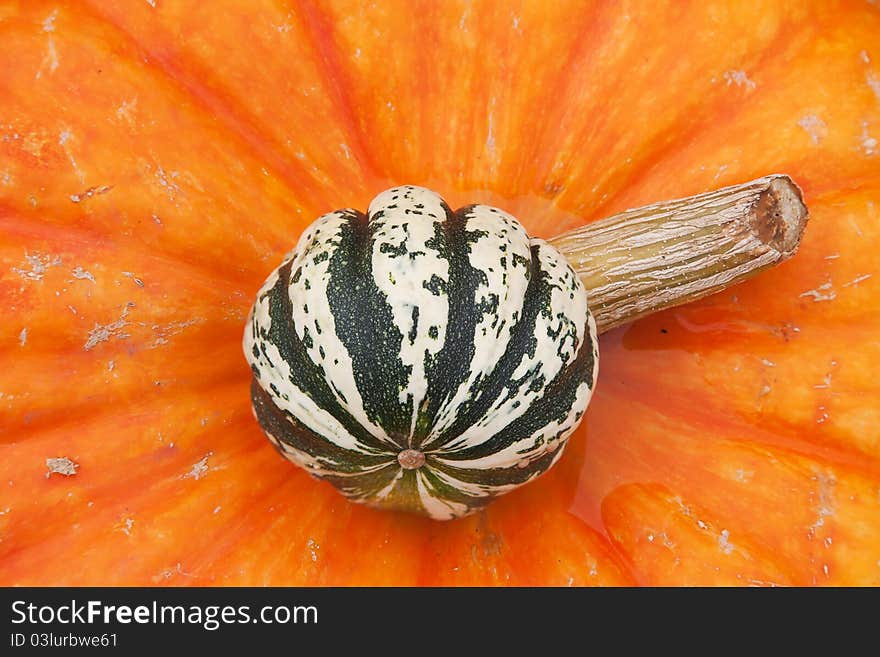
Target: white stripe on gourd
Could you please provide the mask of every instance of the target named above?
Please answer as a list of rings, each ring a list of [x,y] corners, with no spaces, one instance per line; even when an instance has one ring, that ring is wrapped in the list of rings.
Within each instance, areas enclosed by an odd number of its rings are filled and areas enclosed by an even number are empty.
[[[378,195],[369,206],[368,219],[375,227],[372,255],[372,273],[375,284],[385,296],[396,325],[403,335],[399,356],[403,366],[412,368],[406,386],[398,393],[401,404],[412,398],[411,432],[415,430],[416,420],[427,390],[424,367],[425,355],[438,353],[445,343],[448,314],[448,299],[443,295],[437,296],[423,285],[435,276],[444,281],[449,277],[449,263],[427,244],[435,235],[435,226],[447,219],[445,207],[439,195],[422,188],[395,188]],[[437,338],[430,337],[431,326],[437,328]],[[405,252],[406,257],[391,255],[401,250]],[[413,319],[413,308],[418,308],[417,321]]]

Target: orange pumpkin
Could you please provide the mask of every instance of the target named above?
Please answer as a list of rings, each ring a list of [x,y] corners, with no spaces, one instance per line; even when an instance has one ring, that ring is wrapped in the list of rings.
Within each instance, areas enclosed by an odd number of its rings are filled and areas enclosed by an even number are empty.
[[[870,3],[694,2],[647,8],[637,3],[472,3],[246,2],[121,1],[53,2],[2,0],[0,9],[0,295],[4,365],[0,377],[0,584],[322,584],[574,584],[880,584],[880,266],[880,10]],[[741,182],[776,170],[791,174],[803,187],[812,218],[798,256],[772,272],[711,298],[641,320],[602,336],[600,380],[585,420],[553,471],[471,517],[446,523],[353,505],[275,454],[250,413],[248,368],[239,351],[244,316],[261,281],[312,219],[336,207],[364,207],[375,193],[398,182],[431,186],[456,206],[483,201],[518,215],[532,235],[549,236],[627,208]]]

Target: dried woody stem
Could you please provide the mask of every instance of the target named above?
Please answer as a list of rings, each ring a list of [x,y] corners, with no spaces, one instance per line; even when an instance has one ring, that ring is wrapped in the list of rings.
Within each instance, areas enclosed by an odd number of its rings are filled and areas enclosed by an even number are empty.
[[[624,212],[548,240],[564,254],[587,288],[590,306],[601,333],[648,314],[695,300],[725,289],[783,261],[796,252],[807,221],[808,212],[799,189],[787,175],[772,175],[746,183],[682,199],[663,202]]]

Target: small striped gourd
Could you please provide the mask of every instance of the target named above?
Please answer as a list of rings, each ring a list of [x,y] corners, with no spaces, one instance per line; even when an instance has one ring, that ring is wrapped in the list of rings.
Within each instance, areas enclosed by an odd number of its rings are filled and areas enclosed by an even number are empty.
[[[254,413],[269,438],[285,457],[335,486],[350,499],[382,507],[418,512],[440,520],[461,517],[546,471],[560,458],[566,440],[584,414],[597,378],[597,330],[581,280],[558,250],[543,240],[529,237],[516,218],[496,208],[474,204],[453,212],[437,193],[408,185],[387,190],[373,200],[366,215],[354,210],[333,211],[314,222],[261,288],[245,328],[244,351],[253,371],[252,394]]]

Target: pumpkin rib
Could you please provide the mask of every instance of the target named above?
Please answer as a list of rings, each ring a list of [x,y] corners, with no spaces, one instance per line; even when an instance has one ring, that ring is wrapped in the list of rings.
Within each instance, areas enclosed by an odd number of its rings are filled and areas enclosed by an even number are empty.
[[[191,564],[196,577],[202,569],[210,569],[210,564],[215,561],[222,563],[241,550],[239,537],[251,535],[263,529],[254,527],[250,512],[255,509],[272,508],[272,502],[278,499],[279,494],[285,495],[290,487],[291,468],[275,468],[277,475],[264,487],[256,490],[254,495],[239,506],[238,513],[233,519],[216,528],[212,534],[206,537],[204,549],[200,551],[198,562]],[[299,547],[291,536],[287,549],[293,546]],[[273,465],[270,461],[265,460],[263,467]],[[281,584],[281,582],[260,582],[264,584]],[[215,583],[228,585],[228,583],[220,581]],[[262,470],[254,474],[259,475]],[[224,578],[230,575],[224,574]]]
[[[639,188],[639,183],[652,171],[659,168],[684,145],[705,132],[723,130],[723,123],[735,121],[737,114],[747,107],[752,100],[738,99],[732,102],[727,88],[713,96],[696,98],[690,104],[677,107],[677,116],[668,124],[657,130],[653,138],[640,149],[637,157],[627,164],[625,177],[615,179],[616,190],[591,205],[585,221],[596,220],[611,214],[611,208],[618,207],[620,195]],[[790,31],[781,26],[774,37],[754,61],[746,65],[745,61],[740,65],[758,78],[769,62],[786,62],[797,55],[797,51],[793,53],[782,46],[788,46],[792,38]],[[810,43],[804,35],[804,41],[798,45],[798,52],[810,48]],[[762,87],[759,93],[775,93]],[[670,139],[668,135],[674,135],[676,139]]]
[[[760,425],[751,424],[745,419],[725,412],[724,406],[711,406],[713,399],[701,400],[701,405],[695,405],[692,398],[675,395],[664,396],[661,401],[656,391],[650,392],[629,384],[623,385],[612,381],[605,386],[605,393],[629,399],[632,404],[644,404],[659,416],[670,417],[686,417],[688,429],[699,430],[708,437],[708,442],[727,441],[747,443],[754,442],[762,447],[775,449],[812,459],[826,461],[831,464],[847,468],[866,476],[880,479],[880,455],[851,451],[838,446],[819,443],[804,436],[803,427],[793,423],[769,423],[763,420]]]
[[[246,294],[241,290],[229,304],[228,287],[221,298],[215,279],[202,273],[194,274],[191,266],[163,261],[163,268],[156,267],[154,255],[133,253],[127,245],[102,258],[99,249],[115,246],[99,240],[89,246],[89,231],[63,230],[60,236],[41,223],[27,223],[32,230],[10,230],[17,241],[0,249],[0,261],[16,270],[26,252],[18,239],[38,253],[47,251],[59,259],[57,265],[47,268],[38,281],[13,273],[1,293],[18,312],[5,314],[0,322],[8,334],[18,336],[16,340],[3,342],[0,352],[10,355],[9,367],[0,372],[0,389],[4,394],[3,405],[18,412],[0,414],[0,425],[9,432],[35,428],[112,403],[122,401],[140,387],[199,380],[224,381],[246,370],[230,350],[223,346],[224,341],[236,341],[244,315]],[[187,291],[158,285],[159,280],[173,281],[180,275],[187,281]],[[192,363],[187,369],[176,371],[168,366],[170,362]],[[4,439],[16,440],[16,433],[3,433]],[[48,246],[43,240],[51,233],[53,240]],[[142,282],[129,268],[148,279]],[[66,378],[76,376],[75,386]]]
[[[241,526],[240,535],[247,537],[261,537],[258,541],[245,542],[230,540],[228,560],[234,563],[258,565],[261,576],[257,583],[271,585],[324,585],[357,584],[359,579],[347,578],[346,562],[358,573],[360,581],[367,584],[412,583],[411,571],[415,561],[404,556],[421,553],[427,527],[423,519],[359,508],[364,514],[359,521],[352,515],[352,505],[339,496],[329,485],[317,484],[303,472],[279,459],[276,453],[268,450],[274,461],[266,461],[266,467],[286,474],[264,506],[253,505],[245,515],[247,523]],[[255,580],[243,572],[223,573],[222,583],[227,585],[254,584]],[[347,546],[359,546],[353,551]]]
[[[876,167],[872,166],[873,152],[861,143],[869,138],[861,133],[879,119],[876,94],[870,86],[871,67],[863,61],[861,53],[867,53],[880,25],[876,12],[836,15],[831,9],[822,21],[822,31],[787,58],[771,59],[763,72],[765,82],[749,93],[748,102],[739,106],[735,121],[720,115],[718,130],[705,131],[669,154],[665,167],[647,171],[611,205],[605,208],[605,213],[638,204],[647,193],[662,198],[668,194],[678,194],[681,187],[665,171],[686,171],[693,183],[683,191],[697,190],[771,169],[798,171],[798,177],[812,211],[814,197],[876,181]],[[751,139],[759,139],[766,147],[747,159],[741,146]],[[817,47],[817,43],[845,43],[848,51],[831,53]]]
[[[65,224],[89,223],[97,230],[114,233],[122,222],[137,237],[148,237],[185,260],[225,260],[230,246],[217,243],[221,222],[226,235],[232,226],[240,236],[236,259],[257,261],[262,253],[279,251],[289,240],[290,224],[311,213],[296,205],[297,190],[263,171],[251,151],[201,110],[177,83],[137,58],[135,45],[125,42],[115,27],[97,18],[83,17],[78,26],[82,34],[66,27],[80,16],[68,5],[57,15],[38,4],[27,4],[23,15],[9,23],[26,28],[27,33],[11,32],[9,47],[18,51],[22,64],[11,69],[4,86],[11,86],[9,95],[0,94],[0,106],[15,117],[22,113],[27,118],[9,125],[24,137],[0,142],[0,151],[11,154],[12,175],[25,190],[29,188],[40,215]],[[24,92],[32,77],[23,72],[28,64],[38,67],[45,45],[24,35],[37,30],[48,14],[59,24],[51,36],[61,59],[59,70],[69,66],[77,76],[77,85],[65,85],[62,75],[41,77],[40,84]],[[111,106],[105,108],[109,130],[97,133],[94,120],[71,109],[82,103],[79,94],[92,92],[102,103],[118,103],[130,92],[140,105],[131,123],[117,117]],[[97,183],[113,185],[110,192],[76,203],[69,196]],[[47,107],[52,108],[51,122],[32,122]],[[46,188],[41,182],[49,168],[55,184]],[[200,232],[199,249],[191,249],[194,228]],[[204,160],[182,162],[192,152],[202,153]],[[176,181],[171,177],[179,166],[181,175]],[[27,196],[8,196],[26,203]],[[119,51],[108,59],[106,49]],[[169,215],[183,222],[167,222]],[[210,258],[211,242],[216,253]]]
[[[175,393],[191,388],[229,385],[236,380],[241,384],[244,368],[237,367],[222,353],[216,352],[221,358],[200,362],[186,378],[169,378],[164,364],[170,358],[180,357],[180,352],[170,351],[155,355],[152,362],[143,361],[143,366],[122,348],[99,358],[90,353],[83,353],[74,360],[52,354],[28,356],[21,366],[16,365],[0,377],[3,394],[2,402],[3,414],[0,422],[3,432],[0,444],[18,442],[24,436],[33,436],[45,428],[60,426],[78,431],[87,431],[95,418],[119,412],[108,408],[111,404],[129,405],[133,397],[151,389],[162,393],[167,405]],[[39,366],[46,367],[46,371],[77,375],[77,383],[73,386],[50,376],[23,388],[20,381]],[[23,360],[19,355],[15,361]]]
[[[724,522],[698,506],[656,484],[626,484],[616,489],[602,502],[603,518],[609,529],[612,543],[635,572],[642,586],[656,586],[670,583],[676,575],[677,562],[694,563],[701,572],[701,577],[692,579],[684,578],[674,583],[682,586],[709,585],[756,585],[790,586],[797,583],[797,576],[786,568],[784,557],[770,546],[754,542],[750,536],[736,535],[731,537]],[[665,577],[659,577],[657,564],[647,568],[644,561],[652,558],[662,562],[671,572]],[[686,546],[673,553],[672,549],[682,542]],[[638,529],[632,525],[638,517]],[[650,551],[660,552],[656,557]],[[682,535],[689,538],[681,541]]]
[[[508,584],[530,586],[633,585],[639,582],[638,574],[627,561],[624,554],[608,538],[607,530],[601,522],[587,521],[575,504],[579,477],[590,447],[589,431],[584,423],[572,434],[563,459],[543,477],[514,495],[503,497],[474,517],[458,521],[452,535],[472,533],[480,537],[479,555],[486,557],[496,551],[497,545],[486,545],[486,534],[493,528],[496,535],[503,537],[502,551],[513,560]],[[531,559],[552,562],[546,568],[562,568],[561,560],[571,567],[572,561],[592,563],[586,571],[580,571],[573,582],[571,575],[559,581],[539,581],[518,573],[517,565],[526,572]],[[551,553],[542,548],[542,540],[554,525],[562,525],[566,528],[560,531]],[[542,513],[523,517],[521,507],[532,504],[542,509]],[[438,549],[438,556],[455,554],[454,546],[445,545]],[[459,583],[456,572],[438,583],[454,585]],[[599,556],[603,565],[602,571],[610,567],[611,574],[599,571]],[[567,542],[578,536],[585,543]],[[426,562],[426,570],[437,567],[430,562]]]
[[[115,505],[133,505],[137,495],[153,495],[159,486],[169,486],[169,500],[181,492],[179,482],[209,477],[216,471],[224,469],[223,464],[244,454],[261,453],[262,442],[242,439],[235,435],[235,428],[248,429],[252,420],[245,409],[236,408],[224,417],[211,417],[205,425],[197,422],[185,429],[176,428],[170,421],[156,432],[148,423],[163,416],[164,404],[156,400],[142,407],[153,412],[109,415],[96,418],[90,424],[104,431],[104,435],[116,435],[127,430],[129,440],[121,453],[113,455],[102,453],[100,445],[64,425],[43,431],[25,441],[0,446],[3,456],[19,467],[4,466],[1,473],[11,482],[8,502],[20,512],[10,515],[9,521],[44,523],[55,517],[57,521],[74,511],[88,515],[91,507],[85,508],[86,499],[112,500]],[[22,508],[34,504],[25,490],[19,491],[16,485],[29,481],[44,481],[48,495],[61,498],[71,483],[76,485],[77,496],[66,503],[77,506],[50,505],[37,516],[21,515]],[[67,456],[79,465],[75,475],[68,477],[53,475],[46,477],[45,457]],[[227,384],[214,394],[227,402],[235,398],[234,386]],[[205,398],[205,393],[181,393],[181,400],[198,402]],[[139,493],[124,497],[115,496],[114,489],[128,488]],[[51,447],[65,436],[64,451],[58,454]],[[269,460],[279,472],[288,472],[283,464]],[[183,419],[187,414],[179,412],[173,416],[174,421]],[[195,467],[207,456],[205,468]]]
[[[827,206],[829,210],[834,208],[854,194],[854,192],[871,197],[880,194],[880,173],[872,167],[865,167],[864,176],[853,181],[853,186],[849,188],[839,188],[817,191],[811,197],[811,207],[815,206],[820,207]]]
[[[448,92],[442,86],[433,97],[424,96],[422,113],[430,118],[434,106],[443,102],[447,93],[470,108],[470,124],[464,124],[472,138],[461,139],[466,147],[457,158],[469,188],[491,188],[507,196],[526,196],[552,200],[554,193],[552,184],[533,184],[523,179],[522,168],[536,161],[524,153],[506,146],[511,143],[541,144],[540,133],[552,124],[552,106],[556,88],[573,73],[570,64],[571,52],[583,46],[589,47],[596,32],[593,19],[603,2],[567,6],[542,4],[496,5],[460,3],[461,17],[458,21],[450,10],[448,22],[439,29],[435,24],[439,52],[452,51],[445,76],[452,78]],[[455,84],[459,66],[456,58],[472,62],[476,69],[475,79],[463,94]],[[535,232],[535,220],[528,212],[516,215],[528,226],[533,236],[541,235],[541,231]],[[438,130],[444,129],[445,123],[436,122],[423,137],[429,144]],[[540,35],[550,31],[558,36],[558,42],[547,43]],[[519,23],[532,22],[533,32],[521,31]],[[424,59],[431,52],[417,47],[416,52]],[[503,53],[503,58],[496,59],[487,53]],[[425,68],[430,72],[433,61],[429,59]],[[486,37],[475,39],[472,35],[476,32]],[[435,166],[433,175],[443,175]],[[492,29],[498,26],[510,26],[505,29]],[[553,66],[541,66],[546,62],[552,62]]]
[[[50,250],[55,253],[71,249],[97,252],[102,248],[110,249],[116,254],[126,256],[137,262],[129,268],[134,269],[141,266],[152,271],[153,266],[159,269],[176,269],[179,276],[188,281],[196,278],[220,282],[230,286],[242,284],[242,273],[230,274],[228,263],[212,263],[186,260],[184,254],[163,253],[153,249],[147,250],[135,248],[129,242],[112,239],[99,230],[83,225],[58,225],[41,221],[45,214],[38,212],[23,212],[0,203],[0,230],[10,236],[14,236],[18,244],[48,243],[53,242],[58,244]],[[252,271],[246,270],[248,276],[260,276],[263,264],[254,262]],[[29,247],[15,246],[23,253]],[[143,247],[154,247],[144,243]],[[216,294],[220,295],[221,291],[217,289]],[[242,308],[247,304],[243,300]]]
[[[342,70],[340,53],[329,37],[331,24],[326,15],[312,0],[300,0],[299,7],[310,39],[310,45],[315,53],[318,66],[324,74],[322,78],[325,82],[333,106],[339,108],[339,114],[344,132],[348,137],[347,143],[351,142],[353,146],[352,153],[356,160],[368,173],[367,179],[374,185],[380,176],[378,164],[364,143],[362,130],[358,123],[356,109],[352,100],[352,96],[341,75]],[[286,6],[291,7],[292,12],[296,10],[289,1],[285,1]]]
[[[877,409],[864,401],[880,395],[880,388],[870,367],[862,367],[846,358],[852,340],[864,343],[866,362],[872,362],[880,352],[870,341],[877,331],[869,323],[864,331],[846,330],[846,340],[838,338],[840,329],[833,327],[814,335],[806,330],[788,350],[768,351],[762,345],[752,346],[749,340],[734,341],[729,349],[706,351],[695,346],[696,342],[669,345],[669,349],[645,353],[637,366],[626,355],[626,347],[609,342],[604,349],[607,366],[617,372],[620,381],[606,382],[611,388],[661,408],[667,404],[685,417],[691,412],[687,404],[707,414],[715,413],[719,418],[755,427],[757,435],[776,434],[785,444],[816,454],[826,450],[837,460],[877,463],[880,447],[873,430],[878,418]],[[643,367],[668,368],[669,374],[658,375],[650,387],[637,380]],[[675,323],[663,322],[644,328],[647,335],[658,334],[657,327]],[[756,349],[745,357],[737,349]]]
[[[830,548],[861,554],[851,568],[870,577],[878,556],[870,528],[880,521],[880,508],[865,504],[876,494],[875,480],[847,467],[832,465],[788,451],[736,441],[703,446],[701,438],[715,432],[667,420],[659,421],[654,411],[623,397],[611,397],[598,388],[602,406],[589,417],[589,432],[602,438],[591,442],[574,512],[585,518],[595,517],[595,504],[602,504],[624,484],[647,483],[663,485],[703,508],[729,530],[734,544],[738,534],[750,535],[784,554],[789,566],[797,568],[797,581],[809,584],[818,573],[824,576],[818,560],[831,558]],[[642,432],[643,442],[623,444],[608,437],[608,428],[613,426],[616,436],[636,426]],[[856,531],[849,530],[846,518],[861,513]],[[629,420],[621,427],[620,412],[627,412]],[[663,471],[651,465],[660,462],[665,463]],[[754,508],[762,508],[761,514],[753,514]],[[770,498],[773,504],[760,503]],[[601,470],[594,463],[603,463]],[[631,520],[638,522],[637,513]]]
[[[134,582],[160,583],[155,579],[166,568],[173,568],[175,557],[189,572],[199,567],[188,556],[190,551],[201,543],[205,548],[248,533],[235,531],[248,520],[248,516],[260,499],[271,499],[290,474],[286,468],[271,467],[278,457],[249,445],[229,454],[234,459],[239,454],[251,454],[250,458],[230,462],[248,467],[238,468],[237,473],[264,483],[255,489],[257,496],[248,496],[243,489],[234,498],[224,494],[230,483],[215,467],[226,462],[216,453],[209,472],[197,480],[190,477],[182,487],[180,471],[166,466],[163,478],[156,479],[155,473],[146,474],[133,481],[121,481],[118,477],[105,488],[80,490],[74,503],[65,498],[55,513],[61,516],[53,523],[41,521],[45,533],[31,532],[32,545],[19,544],[14,552],[3,556],[12,573],[15,566],[39,574],[31,583],[86,585],[97,574],[92,572],[67,573],[68,564],[47,558],[55,551],[69,550],[71,539],[76,541],[75,549],[87,555],[93,550],[91,536],[102,535],[130,557],[102,575],[107,585],[129,585]],[[168,543],[174,537],[151,529],[167,517],[180,526],[201,527],[184,551],[169,552]],[[73,534],[52,535],[53,527],[64,526],[64,521],[73,522],[77,531]],[[89,554],[96,561],[113,561],[112,554]],[[97,501],[93,507],[85,508],[86,500],[113,500],[108,506]],[[78,512],[69,506],[78,501],[84,508]],[[199,585],[199,580],[195,579],[180,584]],[[216,491],[217,497],[210,496],[205,486]],[[87,475],[84,464],[78,477]],[[247,418],[241,417],[238,426],[243,426]],[[31,567],[16,561],[33,562]]]
[[[309,0],[304,0],[299,3],[302,17],[306,26],[319,65],[327,82],[327,90],[333,101],[333,105],[339,108],[341,121],[346,133],[354,140],[363,165],[370,173],[370,184],[375,187],[382,181],[397,177],[382,167],[371,151],[381,152],[368,144],[368,135],[364,128],[365,121],[364,117],[370,106],[358,107],[353,88],[352,78],[343,64],[342,51],[334,39],[335,23],[326,10]],[[327,208],[327,212],[336,209],[341,205],[337,202],[335,206]],[[371,189],[373,195],[381,189]],[[359,207],[366,208],[367,203],[363,202]]]
[[[304,164],[285,152],[285,148],[274,140],[269,139],[266,127],[244,102],[213,77],[211,70],[196,59],[180,50],[168,54],[157,48],[151,48],[148,41],[137,37],[122,24],[125,15],[114,18],[105,3],[89,0],[86,4],[94,17],[114,27],[123,37],[148,56],[144,58],[146,63],[160,71],[199,105],[206,116],[219,119],[229,133],[246,145],[258,160],[277,173],[291,192],[304,197],[304,205],[315,215],[331,210],[336,201],[326,193],[326,187]],[[347,143],[355,160],[361,168],[363,180],[372,180],[370,159],[365,154],[356,133],[348,132]],[[321,49],[312,44],[317,65],[325,66]],[[343,122],[346,126],[348,113],[342,112]],[[187,70],[187,64],[198,70],[191,72]],[[178,45],[169,39],[172,46]],[[330,79],[328,74],[321,79]]]
[[[610,26],[609,13],[616,4],[613,0],[603,0],[593,4],[589,3],[579,3],[577,8],[588,12],[577,22],[572,17],[572,22],[583,25],[583,31],[571,45],[571,49],[560,62],[557,76],[547,95],[550,99],[568,97],[572,87],[577,84],[575,77],[580,62],[589,61],[600,55],[604,44],[603,35]],[[548,143],[561,124],[555,106],[551,106],[546,112],[540,125],[528,125],[529,132],[533,129],[535,134],[524,140],[529,155],[522,155],[523,164],[541,161],[542,153],[554,155],[556,151],[548,147]],[[556,182],[552,179],[543,181],[535,180],[530,184],[546,193],[550,190],[552,203],[557,206],[560,189],[556,189]],[[538,174],[546,177],[559,175],[552,166],[541,166],[532,168]],[[586,223],[590,218],[578,216],[580,223]],[[598,123],[605,120],[601,115],[592,119]],[[563,225],[560,231],[575,227]]]
[[[141,372],[129,382],[119,384],[102,360],[92,377],[82,376],[83,388],[62,403],[48,406],[40,400],[33,401],[40,393],[62,397],[68,391],[53,381],[20,394],[15,388],[4,387],[8,395],[22,398],[24,408],[20,408],[20,418],[10,418],[0,424],[5,431],[0,439],[0,445],[17,443],[22,437],[16,432],[28,430],[28,440],[35,439],[44,428],[61,427],[70,430],[87,430],[92,422],[114,414],[119,410],[105,410],[108,404],[124,404],[131,408],[132,397],[149,385],[164,394],[162,404],[168,404],[168,397],[196,387],[212,390],[236,383],[240,388],[243,368],[224,363],[217,366],[202,366],[194,370],[190,381],[162,380],[156,376],[162,372]],[[87,370],[90,358],[85,355],[73,363],[55,358],[30,358],[31,366],[45,365],[50,369],[82,366],[82,370]],[[125,373],[131,366],[125,360],[128,355],[112,354],[119,363],[112,371]],[[15,369],[7,379],[11,381],[26,375],[26,371]]]
[[[126,411],[109,411],[78,422],[73,419],[33,431],[23,440],[13,440],[0,445],[0,452],[10,458],[0,471],[11,478],[16,478],[15,464],[29,462],[28,471],[44,476],[46,470],[43,458],[66,455],[53,452],[52,445],[64,438],[63,446],[54,451],[69,452],[70,459],[90,453],[91,463],[80,463],[85,469],[69,480],[73,483],[86,481],[83,475],[89,468],[95,474],[103,468],[123,467],[138,470],[135,466],[140,462],[150,465],[150,450],[160,450],[153,460],[163,464],[170,456],[183,475],[191,464],[190,459],[199,452],[199,458],[207,451],[217,451],[205,437],[217,430],[217,422],[238,422],[245,426],[252,420],[246,408],[235,408],[221,415],[215,412],[196,417],[196,421],[182,429],[172,425],[171,418],[177,420],[189,417],[191,413],[178,412],[173,414],[167,410],[167,395],[156,395],[143,401],[130,401]],[[215,397],[228,403],[235,399],[235,382],[224,382],[203,390],[195,385],[174,392],[182,400],[194,403]],[[129,426],[133,438],[124,444],[125,450],[115,457],[101,452],[101,445],[90,441],[88,428],[101,428],[107,435],[114,436]],[[228,443],[246,450],[262,446],[262,442],[237,439],[222,432],[217,438],[219,449]],[[165,422],[155,430],[143,428],[150,422],[158,419]],[[193,440],[204,440],[204,445],[197,447],[191,446]],[[15,456],[26,453],[33,455],[26,458]],[[257,439],[260,433],[257,429],[253,434]]]
[[[594,585],[631,586],[638,582],[637,575],[603,534],[566,511],[564,505],[556,505],[538,516],[526,519],[518,512],[520,506],[503,498],[475,516],[452,523],[441,539],[432,536],[416,584],[422,586],[471,586],[475,584],[498,586],[579,586]],[[546,478],[523,490],[537,495],[525,495],[527,502],[544,505],[549,501],[559,502],[557,486],[548,486],[543,483],[552,476],[552,470]],[[542,538],[551,533],[558,537],[551,552],[544,548]],[[537,565],[543,574],[537,579],[533,573]]]
[[[583,109],[576,103],[560,105],[553,123],[555,134],[544,134],[540,140],[545,156],[535,169],[539,171],[555,170],[558,163],[567,177],[587,178],[594,188],[567,188],[558,192],[557,201],[591,218],[610,214],[596,210],[604,192],[613,193],[626,188],[616,180],[617,170],[636,166],[645,153],[644,144],[663,139],[670,140],[676,126],[688,126],[690,119],[687,109],[707,101],[706,90],[712,89],[710,75],[720,76],[725,68],[738,66],[737,55],[748,51],[743,44],[764,48],[766,39],[753,28],[754,17],[745,12],[740,16],[734,6],[701,9],[699,4],[670,3],[659,7],[651,16],[632,17],[659,34],[666,34],[665,26],[699,23],[704,11],[718,11],[722,16],[714,18],[712,37],[716,42],[724,41],[729,47],[706,53],[711,59],[686,69],[669,66],[667,71],[659,65],[671,63],[669,57],[662,57],[679,46],[662,42],[654,48],[642,41],[617,39],[617,32],[629,24],[629,15],[622,15],[603,30],[588,58],[571,66],[572,76],[565,97],[583,99]],[[641,89],[650,89],[652,96],[663,93],[648,121],[629,105],[640,106],[643,102],[639,94]],[[612,156],[619,163],[604,166],[597,172],[584,172],[592,161],[607,163]],[[610,122],[620,124],[632,119],[632,125],[619,134],[606,126]],[[616,146],[634,141],[630,133],[639,135],[638,146],[626,151]],[[770,5],[767,13],[776,16],[781,10]],[[644,197],[637,205],[663,198]],[[616,99],[612,105],[603,104],[604,97]],[[729,94],[719,94],[717,102],[723,103]],[[605,145],[601,136],[617,138]],[[628,72],[623,75],[615,74],[615,67]],[[708,38],[697,32],[692,38]],[[675,192],[666,198],[684,195]],[[686,137],[670,145],[686,142]],[[568,164],[559,158],[567,155]],[[609,67],[612,74],[602,75]]]
[[[525,160],[503,145],[518,136],[513,130],[520,125],[532,126],[544,122],[544,100],[551,97],[545,86],[547,79],[568,75],[566,66],[556,64],[558,55],[547,40],[505,33],[510,20],[541,20],[540,29],[569,30],[568,41],[580,39],[571,18],[593,8],[583,4],[575,7],[469,5],[448,3],[440,12],[436,3],[419,6],[400,2],[383,4],[376,16],[366,16],[360,21],[347,20],[346,7],[325,6],[334,28],[329,31],[336,50],[348,56],[341,60],[338,75],[347,95],[358,108],[368,150],[383,154],[383,174],[392,177],[391,183],[416,181],[453,198],[455,189],[467,190],[460,203],[488,200],[474,197],[474,190],[496,188],[505,195],[544,193],[533,189],[515,190],[516,171]],[[395,26],[393,46],[399,56],[388,62],[386,44],[371,41],[371,34],[385,25],[384,14],[406,13],[406,24]],[[411,125],[405,142],[393,139],[401,121]],[[520,60],[529,76],[512,76],[509,69]],[[370,81],[367,71],[382,69],[380,82]],[[507,64],[498,67],[495,53],[502,52]],[[426,71],[425,79],[416,78],[415,71]],[[537,65],[553,60],[554,66]],[[477,77],[486,67],[488,75]],[[485,33],[479,40],[473,33]]]
[[[59,244],[58,251],[72,247],[95,250],[95,245],[105,248],[112,248],[117,254],[129,254],[132,259],[155,263],[158,268],[177,268],[183,277],[208,278],[232,286],[252,285],[265,265],[257,260],[250,261],[243,258],[231,268],[229,261],[209,261],[189,259],[185,246],[161,246],[154,243],[141,242],[140,248],[133,248],[131,243],[108,239],[106,233],[79,223],[51,223],[56,216],[28,208],[12,206],[0,203],[0,229],[23,240],[42,242],[54,241]],[[30,247],[22,240],[20,250],[22,256]],[[97,214],[89,212],[89,217],[93,218]]]
[[[150,49],[148,45],[138,40],[118,23],[100,12],[94,4],[88,2],[83,5],[94,18],[113,28],[121,37],[138,51],[146,55],[141,58],[144,63],[158,71],[195,102],[205,116],[214,119],[219,119],[228,134],[244,145],[252,155],[285,182],[290,191],[302,194],[308,199],[317,193],[316,184],[302,165],[280,154],[274,144],[267,143],[264,135],[243,107],[234,104],[230,98],[222,98],[211,90],[210,85],[202,78],[187,74],[181,66],[176,66],[174,58],[164,56],[156,49]],[[321,205],[313,200],[305,202],[307,207],[315,207]],[[198,75],[209,75],[207,71],[201,70]]]

